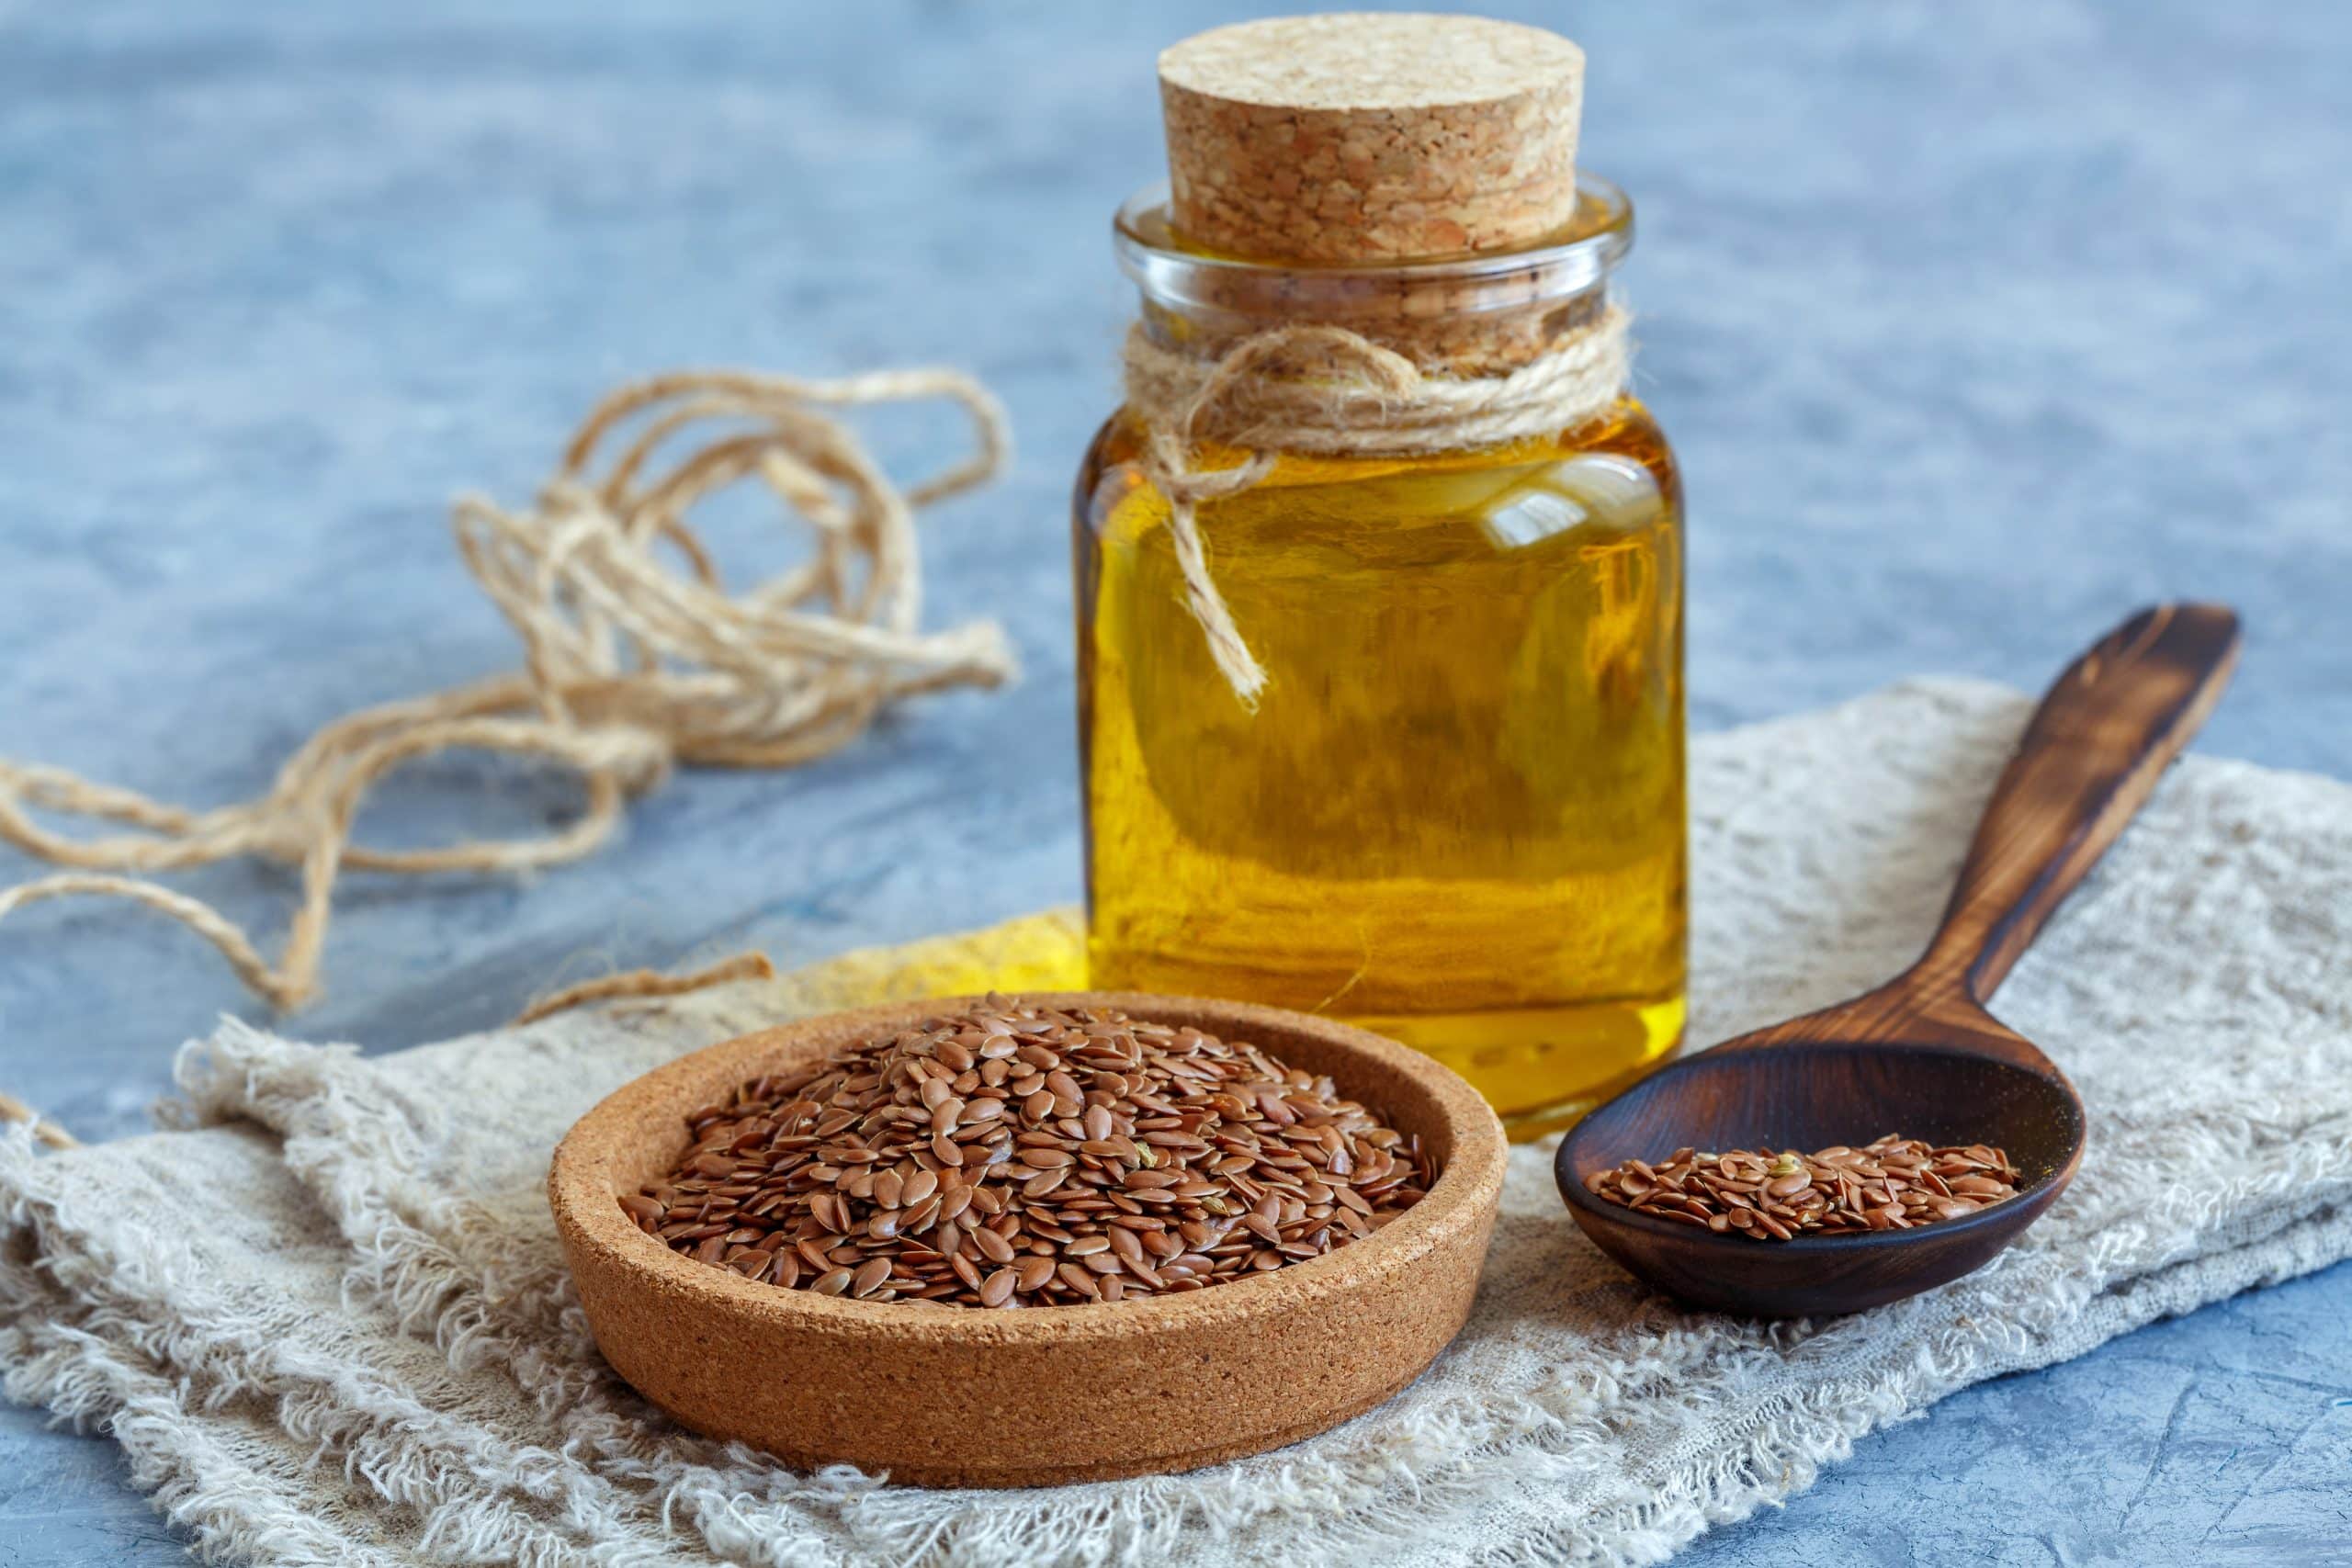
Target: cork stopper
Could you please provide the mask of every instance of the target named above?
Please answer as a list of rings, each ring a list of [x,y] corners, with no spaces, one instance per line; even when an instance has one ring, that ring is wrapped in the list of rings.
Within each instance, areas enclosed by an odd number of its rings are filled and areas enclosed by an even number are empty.
[[[1572,42],[1540,28],[1464,16],[1353,13],[1261,20],[1212,29],[1167,49],[1159,62],[1176,225],[1189,241],[1221,253],[1259,260],[1322,265],[1391,262],[1523,247],[1566,228],[1577,211],[1576,158],[1582,95],[1583,52]]]

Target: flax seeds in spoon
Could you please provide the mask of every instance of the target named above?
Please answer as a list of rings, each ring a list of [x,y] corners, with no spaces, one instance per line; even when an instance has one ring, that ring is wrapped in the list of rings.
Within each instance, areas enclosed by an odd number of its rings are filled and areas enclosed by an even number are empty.
[[[1640,1213],[1758,1240],[1788,1241],[1802,1234],[1831,1235],[1907,1228],[1956,1218],[2017,1195],[2019,1176],[2002,1150],[1980,1145],[1941,1147],[1888,1134],[1860,1149],[1838,1145],[1805,1155],[1791,1151],[1737,1150],[1719,1154],[1680,1149],[1655,1166],[1635,1158],[1586,1179],[1588,1190]]]
[[[993,997],[975,1010],[842,1049],[814,1067],[757,1079],[686,1118],[693,1143],[669,1178],[619,1201],[639,1227],[695,1259],[780,1286],[879,1302],[993,1307],[1074,1304],[1193,1290],[1311,1258],[1376,1231],[1423,1197],[1437,1175],[1419,1144],[1318,1077],[1288,1066],[1252,1046],[1093,1008],[1070,1014]]]

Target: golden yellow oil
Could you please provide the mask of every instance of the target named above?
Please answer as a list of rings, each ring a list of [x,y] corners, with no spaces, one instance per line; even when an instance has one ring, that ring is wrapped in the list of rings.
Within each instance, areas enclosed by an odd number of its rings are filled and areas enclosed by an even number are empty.
[[[1215,580],[1272,682],[1252,714],[1216,671],[1183,599],[1162,499],[1136,471],[1136,434],[1117,418],[1097,438],[1079,483],[1075,535],[1092,985],[1232,997],[1334,1015],[1396,1036],[1447,1062],[1480,1088],[1520,1137],[1562,1125],[1674,1046],[1683,1024],[1687,897],[1679,479],[1666,443],[1645,410],[1633,400],[1562,438],[1469,454],[1393,460],[1284,457],[1265,482],[1201,511]]]

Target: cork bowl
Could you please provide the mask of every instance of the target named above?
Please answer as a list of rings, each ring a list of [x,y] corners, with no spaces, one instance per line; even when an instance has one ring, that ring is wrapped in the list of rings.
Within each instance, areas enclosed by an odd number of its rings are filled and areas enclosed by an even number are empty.
[[[1426,1198],[1377,1233],[1317,1258],[1191,1292],[1104,1303],[1008,1311],[922,1309],[785,1290],[684,1258],[636,1227],[616,1200],[668,1171],[688,1145],[684,1115],[756,1077],[962,1005],[943,998],[832,1014],[749,1035],[689,1055],[624,1086],[582,1117],[555,1151],[548,1197],[572,1275],[599,1348],[618,1375],[682,1424],[709,1437],[743,1441],[802,1469],[838,1461],[923,1485],[1013,1487],[1180,1471],[1268,1450],[1315,1434],[1384,1401],[1421,1372],[1465,1322],[1496,1214],[1508,1152],[1501,1126],[1474,1089],[1446,1067],[1396,1043],[1320,1018],[1239,1003],[1093,991],[1033,998],[1053,1007],[1114,1006],[1136,1018],[1252,1042],[1292,1066],[1323,1075],[1425,1143],[1441,1172]]]

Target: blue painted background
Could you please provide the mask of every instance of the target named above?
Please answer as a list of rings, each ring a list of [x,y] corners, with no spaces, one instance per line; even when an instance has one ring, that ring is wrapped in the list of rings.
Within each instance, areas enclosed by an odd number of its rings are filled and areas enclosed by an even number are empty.
[[[925,546],[934,619],[986,612],[1009,622],[1030,671],[1016,692],[926,703],[844,755],[788,775],[690,774],[642,807],[620,845],[537,880],[351,881],[328,948],[330,998],[288,1028],[388,1049],[497,1022],[556,978],[760,945],[787,963],[1064,902],[1078,890],[1063,496],[1078,451],[1106,407],[1128,298],[1106,254],[1108,213],[1160,164],[1150,56],[1177,36],[1260,7],[991,3],[311,6],[0,1],[0,749],[205,805],[243,796],[318,723],[345,709],[504,669],[515,649],[447,546],[444,502],[462,487],[527,497],[575,420],[616,380],[681,363],[830,372],[946,359],[977,369],[1012,406],[1023,452],[1011,480],[934,518]],[[2352,7],[1979,0],[1973,4],[1537,6],[1487,7],[1562,28],[1592,54],[1586,160],[1637,197],[1641,380],[1687,458],[1692,500],[1690,676],[1702,728],[1806,707],[1920,671],[1973,671],[2031,686],[2126,607],[2167,592],[2233,599],[2251,626],[2244,675],[2204,743],[2213,750],[2352,777]],[[1717,1532],[1687,1558],[1708,1564],[2318,1561],[2352,1529],[2352,1267],[2138,1334],[2074,1365],[1977,1389],[1876,1438],[1786,1511]],[[137,1130],[179,1040],[250,1004],[209,950],[179,930],[114,907],[49,905],[0,925],[0,1080],[92,1138]],[[0,1411],[0,1563],[175,1559],[107,1445]],[[464,759],[404,776],[365,823],[393,843],[545,825],[574,806],[561,780]],[[279,871],[230,866],[186,881],[275,933],[289,888]],[[919,453],[946,430],[921,419],[876,426],[887,451]],[[989,740],[1031,735],[1045,755],[1009,771]],[[729,533],[757,558],[757,519]]]

